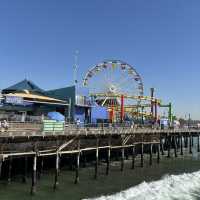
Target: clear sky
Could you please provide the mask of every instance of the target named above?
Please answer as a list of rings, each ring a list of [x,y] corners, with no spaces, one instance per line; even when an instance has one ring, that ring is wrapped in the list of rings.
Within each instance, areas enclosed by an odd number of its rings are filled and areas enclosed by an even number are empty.
[[[136,67],[143,80],[147,95],[150,87],[156,87],[156,93],[167,103],[171,100],[174,105],[175,113],[181,116],[190,113],[193,118],[200,119],[200,94],[199,90],[200,80],[200,0],[194,0],[86,0],[0,0],[0,69],[1,71],[0,88],[4,88],[27,77],[44,89],[51,89],[61,87],[72,84],[73,80],[72,75],[73,55],[75,50],[78,49],[80,53],[79,58],[79,78],[81,79],[86,71],[94,64],[108,58],[121,59]]]

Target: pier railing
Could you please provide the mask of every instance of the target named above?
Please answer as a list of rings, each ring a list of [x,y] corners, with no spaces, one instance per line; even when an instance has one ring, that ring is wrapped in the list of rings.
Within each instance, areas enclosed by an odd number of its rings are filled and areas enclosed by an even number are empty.
[[[200,133],[200,130],[194,129],[174,129],[176,130],[168,129],[163,130],[159,129],[139,128],[136,129],[132,128],[123,128],[119,127],[111,128],[108,127],[103,129],[99,128],[67,128],[66,127],[64,131],[40,131],[42,130],[36,128],[34,129],[30,128],[29,130],[28,128],[24,129],[19,128],[15,129],[11,129],[6,131],[0,132],[0,137],[8,137],[6,138],[13,137],[11,138],[18,137],[35,137],[64,136],[76,136],[80,135],[84,136],[95,135],[133,135],[137,134],[146,135],[150,135],[155,134],[153,135],[166,134],[173,134],[186,133],[191,134]]]

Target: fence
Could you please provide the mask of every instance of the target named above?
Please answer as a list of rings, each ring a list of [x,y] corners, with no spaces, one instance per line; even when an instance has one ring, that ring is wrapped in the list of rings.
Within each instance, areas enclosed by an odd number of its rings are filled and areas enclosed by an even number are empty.
[[[13,122],[23,122],[21,121],[30,122],[41,122],[42,120],[42,116],[38,116],[26,115],[25,119],[23,121],[22,119],[22,115],[16,114],[8,114],[4,113],[6,114],[0,114],[0,120],[5,119],[8,121]]]

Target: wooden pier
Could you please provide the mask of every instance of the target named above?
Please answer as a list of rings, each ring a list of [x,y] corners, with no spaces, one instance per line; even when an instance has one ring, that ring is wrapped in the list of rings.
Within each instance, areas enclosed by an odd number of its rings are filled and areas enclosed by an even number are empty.
[[[80,180],[79,173],[81,158],[86,152],[94,153],[93,159],[94,163],[94,179],[98,179],[99,156],[103,150],[106,164],[105,174],[109,175],[112,152],[117,151],[120,153],[120,171],[124,171],[124,161],[127,156],[131,157],[132,161],[131,168],[135,169],[135,160],[136,156],[140,155],[140,164],[142,168],[144,165],[144,154],[149,154],[149,165],[152,165],[153,159],[153,152],[157,154],[156,159],[158,164],[162,156],[175,157],[183,155],[183,149],[188,147],[188,152],[192,153],[193,138],[197,137],[197,151],[200,152],[199,137],[200,130],[193,129],[161,130],[143,128],[137,129],[126,127],[120,127],[110,128],[106,127],[96,128],[76,128],[66,127],[64,131],[60,132],[45,132],[41,131],[40,126],[26,127],[28,126],[22,126],[17,128],[10,128],[8,131],[0,132],[0,175],[3,176],[2,169],[5,162],[7,163],[6,171],[8,169],[6,180],[7,178],[8,183],[12,181],[12,169],[14,168],[13,159],[23,159],[23,182],[26,182],[27,176],[27,158],[32,158],[32,176],[31,193],[32,195],[36,193],[37,174],[41,174],[42,172],[43,158],[47,158],[51,157],[55,158],[55,177],[53,187],[55,191],[59,185],[60,161],[62,157],[72,155],[75,160],[75,176],[74,183],[78,184]]]

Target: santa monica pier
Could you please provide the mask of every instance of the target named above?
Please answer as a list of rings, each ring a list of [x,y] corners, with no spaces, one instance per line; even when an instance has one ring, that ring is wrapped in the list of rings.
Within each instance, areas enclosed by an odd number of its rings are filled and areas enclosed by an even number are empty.
[[[131,160],[130,168],[135,169],[135,159],[139,159],[141,168],[147,161],[151,166],[155,156],[157,164],[162,161],[162,156],[169,157],[175,157],[183,155],[185,152],[192,153],[193,137],[197,138],[197,151],[200,152],[199,141],[199,132],[198,127],[181,127],[181,125],[173,114],[172,103],[168,102],[163,102],[161,98],[156,96],[154,88],[149,88],[149,95],[144,95],[144,87],[142,78],[133,66],[121,60],[105,60],[89,68],[82,81],[76,81],[76,69],[74,76],[74,85],[72,86],[48,90],[43,90],[33,82],[27,79],[6,88],[1,91],[0,102],[0,118],[1,122],[0,139],[0,180],[10,183],[15,175],[20,175],[24,183],[31,177],[30,194],[36,194],[39,179],[43,171],[44,165],[55,169],[55,177],[52,187],[55,191],[59,186],[59,175],[62,176],[61,169],[64,165],[72,166],[74,173],[74,183],[77,184],[81,181],[81,175],[79,178],[79,169],[88,162],[92,163],[94,167],[94,178],[97,179],[99,175],[98,171],[99,163],[105,163],[105,175],[109,175],[111,161],[119,160],[119,171],[124,171],[124,160]]]

